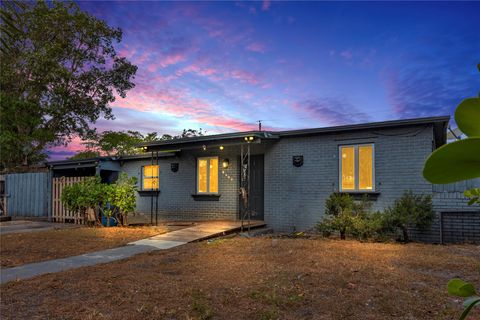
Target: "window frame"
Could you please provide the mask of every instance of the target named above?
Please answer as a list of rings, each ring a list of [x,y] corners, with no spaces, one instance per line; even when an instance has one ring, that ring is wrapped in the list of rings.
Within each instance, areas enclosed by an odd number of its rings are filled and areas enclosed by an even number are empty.
[[[209,156],[207,157],[198,157],[196,161],[197,162],[196,167],[196,194],[199,195],[218,195],[219,193],[219,157],[217,156]],[[199,191],[200,181],[199,166],[200,160],[207,160],[207,177],[206,175],[207,183],[207,190],[209,190],[205,192],[201,192]],[[210,159],[217,159],[217,191],[215,192],[210,192]]]
[[[143,165],[141,170],[141,190],[144,191],[156,191],[160,190],[160,165],[158,164],[149,164],[147,165]],[[155,176],[145,176],[145,167],[147,167],[148,166],[157,166],[157,174],[156,179],[157,177],[158,181],[157,188],[145,188],[144,185],[144,179],[147,178],[151,178],[149,179],[155,178]]]
[[[375,177],[376,179],[375,170],[375,143],[362,143],[360,144],[347,144],[338,146],[338,152],[339,158],[338,162],[339,168],[338,176],[339,180],[339,192],[356,193],[372,193],[376,192],[376,188]],[[360,189],[359,186],[360,183],[359,178],[359,147],[363,147],[366,146],[372,146],[372,189]],[[343,189],[342,184],[342,149],[347,147],[354,147],[354,189]]]

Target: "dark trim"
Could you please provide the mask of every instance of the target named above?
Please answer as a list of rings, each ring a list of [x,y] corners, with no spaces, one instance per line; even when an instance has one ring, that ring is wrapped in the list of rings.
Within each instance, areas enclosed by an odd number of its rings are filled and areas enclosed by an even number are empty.
[[[156,195],[158,196],[159,195],[161,191],[159,190],[137,190],[138,194],[142,197]]]
[[[191,194],[192,198],[196,201],[219,201],[219,199],[221,195],[219,194]]]

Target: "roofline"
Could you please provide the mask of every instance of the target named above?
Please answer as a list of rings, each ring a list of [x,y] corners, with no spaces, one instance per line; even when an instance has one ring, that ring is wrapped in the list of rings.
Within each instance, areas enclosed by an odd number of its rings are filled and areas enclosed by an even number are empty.
[[[283,137],[329,133],[369,129],[384,128],[425,124],[444,123],[448,123],[450,119],[450,116],[440,116],[436,117],[430,117],[407,119],[385,121],[347,125],[326,127],[279,131],[252,131],[238,132],[222,134],[192,137],[177,139],[157,141],[139,144],[138,147],[159,147],[173,145],[181,145],[199,142],[235,139],[242,138],[246,136],[253,136],[262,139],[277,139]]]
[[[151,147],[158,146],[177,145],[197,142],[222,140],[242,138],[246,136],[253,136],[257,138],[264,139],[279,139],[275,132],[269,131],[245,131],[243,132],[238,132],[219,134],[213,135],[199,136],[183,138],[167,140],[156,141],[138,144],[139,147]]]
[[[94,162],[107,161],[124,161],[142,159],[149,159],[152,157],[151,153],[143,153],[145,154],[140,154],[120,156],[103,156],[84,159],[70,159],[46,162],[46,166],[59,166],[73,164],[82,164]],[[175,156],[175,153],[180,150],[172,150],[172,152],[167,152],[159,153],[158,157],[168,157]]]
[[[280,137],[300,135],[319,134],[323,133],[338,132],[369,129],[384,128],[425,124],[444,122],[448,123],[450,119],[450,116],[439,116],[437,117],[416,118],[410,119],[392,120],[386,121],[367,123],[327,127],[319,128],[305,129],[282,131],[276,132]]]
[[[213,135],[158,141],[140,144],[139,147],[158,147],[177,146],[202,142],[238,139],[248,136],[253,136],[260,139],[271,140],[276,140],[283,137],[287,137],[304,136],[320,134],[382,128],[387,128],[416,125],[429,124],[437,124],[434,128],[435,132],[436,148],[446,143],[446,129],[451,116],[438,116],[436,117],[429,117],[386,121],[327,127],[293,130],[277,131],[250,131],[229,133]],[[103,156],[85,159],[75,160],[66,160],[47,162],[46,165],[50,166],[103,161],[125,161],[139,159],[146,159],[151,157],[151,153],[122,156]],[[158,156],[165,157],[174,156],[179,150],[167,150]]]

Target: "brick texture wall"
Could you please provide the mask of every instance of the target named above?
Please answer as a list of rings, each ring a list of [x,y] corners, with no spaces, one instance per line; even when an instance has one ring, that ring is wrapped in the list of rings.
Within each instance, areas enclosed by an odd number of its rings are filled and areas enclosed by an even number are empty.
[[[160,193],[158,196],[158,207],[159,219],[164,220],[203,220],[236,219],[238,210],[238,165],[236,155],[221,151],[211,151],[185,152],[176,157],[159,158],[160,174]],[[219,156],[219,167],[224,158],[228,158],[230,162],[229,168],[224,170],[220,167],[219,174],[219,192],[220,196],[219,201],[195,201],[192,196],[196,191],[196,158],[206,156]],[[126,161],[122,167],[122,171],[126,172],[130,176],[136,176],[140,182],[142,166],[151,164],[150,160],[135,161]],[[151,197],[137,195],[137,213],[150,218]],[[171,172],[171,163],[179,163],[179,168],[178,172]]]
[[[276,231],[287,232],[310,229],[323,217],[325,201],[331,193],[339,190],[339,146],[356,144],[373,143],[375,156],[375,191],[380,193],[372,198],[374,210],[382,210],[389,206],[407,190],[411,190],[415,193],[432,195],[436,218],[430,230],[417,230],[412,228],[411,233],[414,240],[439,243],[443,227],[444,241],[448,230],[468,230],[461,234],[469,235],[470,239],[476,239],[480,223],[480,207],[468,206],[462,191],[473,186],[480,186],[480,181],[467,182],[461,184],[442,186],[433,186],[422,178],[422,171],[425,160],[432,152],[433,126],[420,125],[401,128],[367,130],[345,133],[336,133],[305,137],[285,137],[275,142],[259,146],[252,146],[253,153],[263,153],[265,157],[265,181],[264,218],[268,225]],[[159,211],[159,220],[172,220],[237,219],[238,209],[238,197],[239,177],[238,166],[239,148],[227,148],[222,151],[217,150],[201,151],[185,151],[174,157],[160,159],[160,193],[158,197]],[[219,171],[219,201],[195,201],[191,195],[196,193],[196,158],[202,156],[219,156],[220,165],[223,158],[229,158],[230,164],[228,169]],[[140,181],[142,165],[150,164],[149,160],[125,161],[121,169],[131,176],[136,176]],[[137,196],[137,211],[149,218],[151,200],[148,196]],[[300,168],[292,165],[292,156],[303,155],[304,163]],[[170,170],[170,163],[179,163],[179,170],[175,173]],[[444,212],[457,212],[446,220]],[[460,240],[453,236],[454,232],[448,231],[451,241]]]
[[[339,146],[344,145],[368,143],[374,143],[375,153],[375,191],[380,193],[373,202],[373,210],[380,210],[391,204],[406,190],[411,190],[417,193],[432,194],[432,185],[425,181],[421,174],[424,162],[432,150],[433,128],[429,126],[412,126],[407,128],[375,130],[375,131],[366,130],[348,133],[322,135],[307,137],[283,138],[268,149],[265,156],[265,219],[270,226],[279,231],[305,230],[313,227],[323,217],[325,201],[329,195],[339,189]],[[304,155],[304,166],[296,168],[292,164],[292,158],[296,155]]]

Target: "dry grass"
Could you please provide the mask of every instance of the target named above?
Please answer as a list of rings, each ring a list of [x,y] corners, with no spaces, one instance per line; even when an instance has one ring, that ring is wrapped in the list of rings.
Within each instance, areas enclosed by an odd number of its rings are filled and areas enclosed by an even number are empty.
[[[1,267],[11,267],[29,263],[77,255],[89,252],[122,246],[130,242],[163,233],[168,230],[164,227],[139,227],[111,228],[91,227],[93,228],[86,228],[62,229],[26,233],[6,234],[0,236],[0,257]]]
[[[447,295],[445,286],[449,279],[458,276],[480,285],[480,250],[478,246],[439,246],[416,244],[384,244],[323,240],[256,238],[252,239],[235,238],[211,243],[192,243],[170,250],[140,255],[127,260],[40,277],[30,280],[9,283],[1,286],[1,312],[3,319],[40,318],[65,319],[318,319],[454,319],[461,312],[461,302]],[[477,310],[471,319],[478,319],[480,314]]]

